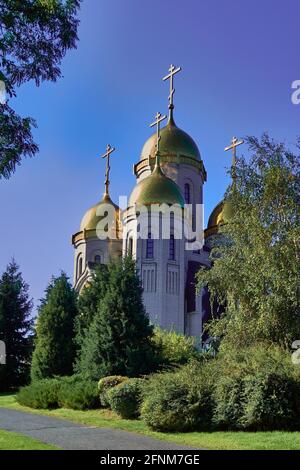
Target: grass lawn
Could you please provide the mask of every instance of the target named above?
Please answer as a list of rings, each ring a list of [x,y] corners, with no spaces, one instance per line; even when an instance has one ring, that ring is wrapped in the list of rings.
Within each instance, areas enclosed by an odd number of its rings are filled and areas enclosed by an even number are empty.
[[[258,432],[254,433],[246,432],[213,432],[209,433],[203,432],[178,433],[174,434],[154,432],[149,430],[143,422],[138,420],[125,420],[121,419],[111,411],[102,409],[98,410],[80,411],[67,409],[47,410],[35,410],[19,405],[16,401],[14,395],[0,395],[0,407],[4,407],[12,409],[67,419],[74,422],[97,427],[106,427],[144,434],[151,437],[199,448],[223,450],[300,450],[300,432]]]
[[[5,431],[0,429],[0,450],[53,450],[57,449],[56,447],[49,445],[43,443],[39,441],[32,438],[11,432]]]

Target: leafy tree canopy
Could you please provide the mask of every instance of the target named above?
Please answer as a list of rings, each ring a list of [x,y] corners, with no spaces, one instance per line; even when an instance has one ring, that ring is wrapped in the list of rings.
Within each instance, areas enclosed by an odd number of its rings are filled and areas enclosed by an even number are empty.
[[[251,137],[247,139],[251,155],[248,164],[244,158],[238,160],[236,187],[232,186],[228,191],[225,200],[230,213],[230,220],[221,227],[221,243],[216,242],[211,254],[212,269],[198,273],[199,286],[207,285],[213,300],[226,305],[225,313],[218,319],[213,320],[209,328],[211,336],[223,338],[222,345],[248,346],[260,340],[276,343],[289,348],[294,340],[300,339],[300,163],[299,154],[295,154],[282,143],[276,143],[266,133],[261,140]]]
[[[79,21],[76,16],[80,5],[80,0],[0,0],[0,80],[5,82],[8,98],[16,97],[16,88],[28,81],[34,81],[38,87],[42,81],[56,81],[61,75],[60,67],[61,61],[68,50],[76,47],[77,37],[77,32]],[[0,105],[0,177],[9,178],[17,166],[21,162],[22,156],[33,156],[38,150],[38,146],[33,142],[32,129],[35,125],[35,121],[31,118],[22,118],[16,114],[7,102]]]

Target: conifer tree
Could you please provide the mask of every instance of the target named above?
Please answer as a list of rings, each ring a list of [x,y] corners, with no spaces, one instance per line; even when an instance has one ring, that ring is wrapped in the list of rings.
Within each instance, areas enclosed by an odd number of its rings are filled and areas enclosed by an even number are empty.
[[[84,342],[84,339],[99,307],[103,299],[106,292],[109,279],[107,265],[100,264],[96,266],[91,280],[83,290],[78,299],[78,313],[75,320],[75,338],[77,349],[77,356],[80,357],[81,353],[81,349]]]
[[[147,373],[151,370],[154,359],[153,347],[151,341],[153,329],[146,314],[142,300],[142,289],[140,280],[137,274],[134,261],[130,258],[126,258],[109,266],[109,279],[105,296],[99,306],[85,338],[78,367],[78,371],[94,379],[98,379],[104,376],[118,374],[130,376],[136,376]]]
[[[18,266],[13,259],[0,279],[0,340],[4,342],[6,347],[6,364],[0,364],[0,391],[7,391],[26,383],[29,373],[30,365],[32,321],[30,317],[32,306],[32,302],[29,297],[27,284],[24,282]]]
[[[41,302],[39,309],[36,330],[36,334],[35,347],[32,361],[31,376],[32,380],[36,380],[58,376],[71,375],[73,371],[73,365],[75,357],[75,335],[74,322],[77,311],[77,307],[76,303],[77,299],[76,293],[72,287],[66,274],[62,272],[59,277],[52,279],[45,292],[45,297]]]

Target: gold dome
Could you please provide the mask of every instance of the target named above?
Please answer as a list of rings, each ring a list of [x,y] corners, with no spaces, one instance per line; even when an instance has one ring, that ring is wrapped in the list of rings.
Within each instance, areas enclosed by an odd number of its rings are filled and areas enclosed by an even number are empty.
[[[209,218],[207,228],[205,231],[205,237],[215,234],[217,234],[219,229],[220,225],[225,224],[229,222],[233,215],[233,210],[234,212],[233,206],[230,200],[222,200],[213,210]]]
[[[105,194],[100,202],[99,202],[93,206],[87,211],[82,219],[80,227],[80,231],[89,230],[96,230],[98,222],[103,218],[103,214],[102,216],[97,215],[98,210],[100,206],[107,205],[112,205],[116,212],[116,219],[119,215],[120,210],[118,206],[112,202],[112,201],[109,196],[110,195]]]
[[[142,205],[146,206],[154,204],[164,204],[172,205],[176,204],[183,208],[185,203],[179,187],[175,182],[163,174],[160,166],[156,166],[151,175],[139,182],[133,190],[129,199],[129,207],[136,205]]]
[[[176,126],[176,125],[171,114],[167,125],[161,129],[160,134],[161,139],[160,142],[160,153],[161,157],[169,155],[190,157],[195,160],[201,160],[199,149],[193,139],[185,132]],[[155,157],[156,149],[156,133],[154,133],[146,142],[143,147],[141,154],[141,160],[148,159],[150,155],[153,159]]]

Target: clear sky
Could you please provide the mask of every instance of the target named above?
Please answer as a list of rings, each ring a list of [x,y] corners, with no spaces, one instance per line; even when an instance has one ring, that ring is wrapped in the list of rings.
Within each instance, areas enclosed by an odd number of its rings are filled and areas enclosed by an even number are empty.
[[[2,224],[0,234],[0,268],[3,269],[13,255],[20,265],[35,301],[40,298],[52,274],[57,275],[62,268],[72,277],[73,253],[70,236],[77,231],[84,212],[101,197],[104,187],[104,161],[98,157],[109,142],[119,150],[112,155],[112,197],[117,202],[119,194],[129,194],[135,182],[132,172],[132,165],[138,161],[143,144],[150,134],[149,125],[156,111],[167,112],[168,85],[161,81],[170,64],[180,65],[184,71],[176,76],[175,113],[176,123],[191,135],[198,144],[208,175],[204,190],[206,217],[222,197],[228,183],[225,168],[231,158],[223,150],[233,136],[260,135],[266,130],[275,138],[292,145],[299,134],[300,107],[291,103],[291,83],[300,78],[300,4],[298,0],[165,0],[83,0],[81,11],[78,49],[68,53],[62,64],[63,78],[55,84],[47,83],[38,88],[31,84],[23,85],[12,105],[22,115],[35,117],[39,125],[34,136],[41,149],[35,158],[26,160],[9,181],[0,180]]]

